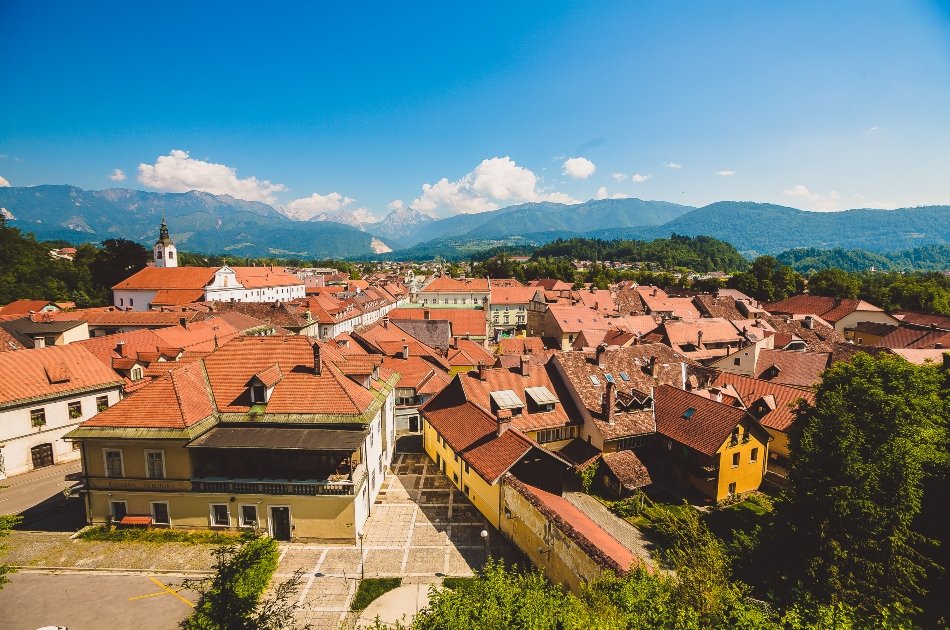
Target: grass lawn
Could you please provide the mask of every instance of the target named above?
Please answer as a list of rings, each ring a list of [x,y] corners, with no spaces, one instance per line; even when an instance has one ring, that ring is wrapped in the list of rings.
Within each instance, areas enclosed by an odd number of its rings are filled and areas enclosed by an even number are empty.
[[[402,578],[365,578],[360,583],[351,605],[351,610],[357,612],[364,610],[370,603],[385,593],[396,588],[401,585]]]
[[[724,540],[731,540],[733,532],[737,530],[751,531],[755,525],[761,523],[772,510],[772,502],[770,498],[764,495],[755,493],[750,495],[741,501],[725,507],[712,510],[705,515],[704,519],[706,524],[712,532]]]
[[[120,542],[168,543],[172,542],[194,544],[221,544],[238,543],[246,538],[248,534],[227,532],[196,530],[177,530],[161,528],[114,528],[110,530],[103,526],[95,526],[85,530],[78,535],[79,539],[87,541]]]

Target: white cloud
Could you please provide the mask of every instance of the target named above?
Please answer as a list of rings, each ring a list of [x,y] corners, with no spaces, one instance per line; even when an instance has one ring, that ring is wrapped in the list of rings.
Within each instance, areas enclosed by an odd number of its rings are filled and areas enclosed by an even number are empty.
[[[255,177],[239,178],[234,168],[228,166],[190,158],[187,151],[173,150],[167,155],[159,156],[154,165],[140,164],[138,168],[138,181],[147,186],[160,190],[174,192],[185,192],[191,190],[198,190],[216,194],[226,194],[239,199],[274,203],[276,193],[286,190],[285,186],[266,180],[260,180]]]
[[[353,203],[355,199],[347,197],[337,192],[332,192],[326,195],[314,193],[308,197],[297,199],[290,202],[284,207],[279,209],[287,216],[296,220],[307,220],[323,212],[335,212]]]
[[[716,173],[716,174],[720,176],[726,177],[733,176],[737,173],[736,172],[731,170],[721,170]]]
[[[641,183],[646,181],[652,178],[652,174],[648,174],[644,175],[639,173],[634,173],[631,177],[632,181],[637,183]]]
[[[868,132],[875,132],[879,130],[881,128],[878,126],[873,126],[868,129]]]
[[[595,199],[599,200],[608,199],[622,199],[629,198],[629,195],[625,193],[617,193],[609,194],[607,188],[602,186],[596,191]]]
[[[112,174],[109,177],[109,179],[116,182],[126,181],[127,177],[123,170],[117,168],[113,170]]]
[[[663,165],[668,168],[675,169],[682,169],[684,165],[674,162],[667,162],[663,164]]]
[[[812,191],[802,184],[799,184],[783,191],[784,196],[795,198],[796,203],[809,210],[822,211],[836,211],[851,208],[874,208],[891,209],[899,206],[894,202],[875,200],[868,200],[866,196],[862,194],[843,195],[836,191],[832,190],[825,193]]]
[[[6,179],[4,177],[0,176],[0,187],[9,187],[11,186],[10,182]]]
[[[375,215],[372,211],[364,207],[360,207],[352,211],[352,214],[362,223],[375,223],[381,220]]]
[[[405,207],[402,200],[397,199],[390,202],[387,206],[388,209],[392,211],[401,210]]]
[[[443,177],[434,184],[425,183],[422,187],[422,194],[410,203],[412,209],[428,213],[444,215],[477,213],[493,210],[505,205],[531,201],[551,201],[561,203],[578,203],[565,193],[540,191],[537,187],[538,177],[530,170],[518,165],[508,156],[485,159],[472,171],[454,182]]]
[[[595,164],[591,161],[582,157],[574,157],[564,161],[562,171],[563,174],[576,179],[586,179],[595,172],[596,168]]]
[[[614,172],[616,173],[612,173],[611,177],[617,182],[621,182],[627,179],[627,175],[623,173],[618,173]]]

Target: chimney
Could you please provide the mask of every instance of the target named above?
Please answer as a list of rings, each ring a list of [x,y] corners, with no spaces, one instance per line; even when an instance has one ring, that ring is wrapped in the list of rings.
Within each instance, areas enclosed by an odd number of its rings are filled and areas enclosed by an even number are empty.
[[[524,377],[528,377],[530,374],[530,360],[528,356],[524,355],[520,357],[520,374]]]
[[[428,309],[424,309],[423,312],[423,319],[425,320],[429,320],[430,318],[430,310]]]
[[[651,294],[651,295],[655,297],[657,294],[657,288],[655,287],[653,287]]]
[[[602,343],[597,346],[595,356],[598,367],[603,368],[605,363],[605,357],[607,349],[607,345],[604,343]]]
[[[382,319],[382,324],[384,329],[388,329],[389,324],[389,320],[390,321],[388,316],[384,316]]]
[[[614,411],[616,403],[616,394],[614,382],[607,381],[606,388],[602,401],[602,413],[606,422],[612,426],[614,423]]]
[[[322,372],[321,351],[319,343],[314,343],[313,347],[314,373],[315,375],[320,376]]]
[[[181,327],[185,327],[187,323],[187,318],[183,317],[180,317],[179,320],[179,324]]]
[[[697,333],[697,348],[701,348],[702,344],[703,336],[703,332],[704,331],[700,330]]]
[[[512,421],[512,414],[510,410],[506,409],[500,409],[495,413],[497,425],[496,432],[496,436],[500,437],[504,432],[510,428]]]
[[[405,343],[404,343],[402,347],[402,358],[404,359],[408,359],[410,355],[409,345]]]
[[[486,371],[487,367],[485,363],[479,362],[477,366],[478,376],[479,380],[486,381]]]
[[[120,340],[117,341],[115,350],[120,357],[126,357],[125,350],[125,341]]]
[[[657,357],[654,355],[650,357],[649,372],[650,376],[656,378],[658,374]]]
[[[810,315],[806,315],[803,321],[803,324],[806,329],[813,329],[814,325],[814,320],[812,316]]]

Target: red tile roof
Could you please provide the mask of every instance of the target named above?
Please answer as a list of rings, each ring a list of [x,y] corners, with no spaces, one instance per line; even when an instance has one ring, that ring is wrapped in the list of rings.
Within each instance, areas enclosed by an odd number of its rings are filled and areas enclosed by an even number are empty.
[[[484,479],[490,484],[494,484],[499,478],[535,447],[534,442],[523,435],[516,429],[510,429],[497,436],[497,420],[474,404],[467,402],[446,407],[430,404],[439,398],[438,396],[421,408],[423,415],[429,423],[448,443],[452,450],[456,452]]]
[[[542,339],[537,337],[512,337],[510,338],[504,338],[499,341],[498,348],[496,354],[503,356],[508,355],[537,354],[542,356],[546,353]]]
[[[184,364],[169,364],[169,371],[163,376],[149,383],[134,395],[126,398],[84,422],[84,427],[187,428],[212,415],[214,411],[202,364],[198,362]]]
[[[730,386],[741,396],[742,404],[751,411],[763,426],[780,431],[785,431],[796,421],[793,411],[799,400],[804,400],[810,403],[814,402],[814,393],[809,390],[788,386],[773,382],[756,379],[746,376],[722,372],[716,377],[712,384],[719,387]],[[773,396],[775,407],[773,411],[760,406],[756,407],[755,403],[765,396]]]
[[[782,313],[806,315],[812,314],[821,316],[824,320],[834,323],[841,319],[845,316],[856,311],[872,311],[881,312],[882,309],[863,300],[853,299],[844,299],[803,294],[799,294],[780,301],[764,305],[765,310],[774,313]]]
[[[213,278],[215,273],[219,268],[205,267],[186,267],[171,268],[146,267],[111,288],[115,290],[129,289],[134,290],[183,289],[204,289]]]
[[[46,300],[40,300],[20,299],[0,307],[0,314],[7,315],[24,315],[34,311],[39,311],[53,303]]]
[[[493,282],[491,297],[491,304],[522,304],[527,305],[531,300],[537,290],[535,287],[495,287]]]
[[[490,365],[495,362],[495,357],[489,353],[487,349],[480,344],[470,340],[464,339],[460,339],[457,343],[457,348],[449,348],[447,359],[448,363],[454,367],[463,366],[476,366],[480,364]]]
[[[151,301],[152,306],[168,306],[189,304],[195,302],[202,301],[205,295],[205,291],[202,287],[201,289],[159,289]]]
[[[602,463],[609,469],[621,484],[625,490],[632,491],[645,487],[653,483],[647,469],[633,451],[625,450],[602,454]]]
[[[0,353],[0,405],[7,406],[69,393],[121,385],[122,381],[111,369],[79,344]]]
[[[733,431],[747,415],[746,410],[725,404],[679,389],[664,384],[655,391],[654,408],[658,433],[703,454],[711,456],[716,453]],[[689,409],[694,410],[687,415]]]
[[[487,333],[487,326],[486,311],[479,309],[456,309],[448,308],[444,309],[434,308],[430,309],[418,308],[396,308],[389,312],[390,319],[421,319],[446,320],[451,323],[453,337],[463,337],[467,334],[478,337],[485,337]]]
[[[442,276],[433,280],[420,291],[420,293],[434,292],[439,293],[489,293],[490,289],[488,279],[480,278],[453,278],[449,276]]]
[[[821,375],[828,366],[830,361],[830,353],[824,352],[802,352],[767,349],[761,349],[755,369],[755,376],[760,379],[798,387],[814,387],[821,381]]]

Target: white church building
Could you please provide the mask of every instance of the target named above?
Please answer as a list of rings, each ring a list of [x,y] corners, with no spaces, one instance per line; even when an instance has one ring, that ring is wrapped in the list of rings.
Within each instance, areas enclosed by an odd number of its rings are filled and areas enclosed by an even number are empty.
[[[163,217],[158,238],[153,248],[154,265],[141,270],[112,287],[114,306],[132,311],[146,311],[158,306],[172,306],[207,301],[271,302],[285,302],[305,297],[306,293],[303,281],[279,267],[240,267],[227,265],[220,267],[178,267],[178,251],[170,237],[167,226]]]

